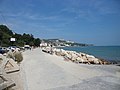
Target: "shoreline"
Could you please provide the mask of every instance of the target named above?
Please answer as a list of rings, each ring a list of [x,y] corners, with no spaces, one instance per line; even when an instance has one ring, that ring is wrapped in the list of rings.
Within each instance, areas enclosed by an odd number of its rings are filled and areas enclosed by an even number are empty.
[[[79,47],[55,47],[55,48],[67,50],[74,51],[78,52],[76,53],[83,52],[90,55],[92,55],[99,59],[107,61],[112,63],[113,64],[120,64],[120,59],[113,59],[113,57],[109,58],[110,57],[107,58],[103,56],[96,54],[92,52],[87,51],[89,52],[85,51],[87,50],[84,51],[84,49],[80,51],[81,50],[73,50],[68,48],[76,48],[80,49],[78,48],[90,47],[109,47],[107,46],[80,46],[82,47],[77,48]],[[108,46],[111,47],[115,47],[113,46]],[[89,49],[90,48],[88,48],[88,49]],[[94,48],[93,49],[94,51]],[[108,53],[109,53],[109,52],[108,51]],[[91,53],[92,53],[93,54],[91,54]]]
[[[95,90],[95,88],[99,89],[100,90],[119,90],[120,80],[120,67],[113,65],[99,65],[93,64],[95,65],[81,64],[77,64],[73,63],[70,61],[68,62],[64,61],[63,57],[58,56],[54,54],[53,55],[46,53],[42,52],[41,48],[35,48],[37,49],[26,51],[23,53],[24,57],[24,59],[22,63],[24,65],[22,65],[25,71],[25,73],[27,84],[27,90],[49,90],[89,90]]]
[[[28,50],[22,53],[24,58],[19,67],[20,67],[19,78],[18,76],[15,80],[11,78],[12,80],[16,81],[18,81],[14,83],[18,86],[15,90],[56,90],[95,90],[95,88],[98,88],[100,90],[119,90],[120,86],[120,67],[112,64],[107,65],[91,64],[93,65],[86,64],[80,63],[82,64],[76,64],[69,60],[70,61],[65,61],[65,59],[63,57],[55,55],[55,54],[44,53],[41,48],[36,48],[32,50]],[[15,74],[12,74],[12,77],[16,77]],[[21,88],[18,87],[21,84]],[[19,82],[21,83],[17,83],[18,82]],[[16,73],[15,71],[14,73]]]
[[[47,53],[54,54],[58,56],[62,56],[65,60],[71,60],[73,62],[78,63],[82,63],[87,64],[85,63],[90,64],[102,64],[100,65],[105,64],[114,64],[112,63],[111,62],[104,59],[98,58],[92,55],[81,52],[79,52],[71,50],[67,50],[59,48],[53,47],[55,48],[49,47],[45,47],[41,49],[43,50],[42,51]]]

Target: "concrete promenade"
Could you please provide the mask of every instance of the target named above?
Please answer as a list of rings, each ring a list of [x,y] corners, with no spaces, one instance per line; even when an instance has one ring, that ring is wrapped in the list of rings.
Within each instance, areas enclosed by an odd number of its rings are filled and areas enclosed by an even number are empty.
[[[52,55],[42,52],[40,48],[35,49],[30,51],[29,50],[23,53],[24,59],[21,64],[21,73],[23,77],[24,85],[24,89],[27,90],[120,90],[120,68],[119,66],[111,65],[94,65],[76,64],[69,61],[64,61],[64,59],[55,55]]]

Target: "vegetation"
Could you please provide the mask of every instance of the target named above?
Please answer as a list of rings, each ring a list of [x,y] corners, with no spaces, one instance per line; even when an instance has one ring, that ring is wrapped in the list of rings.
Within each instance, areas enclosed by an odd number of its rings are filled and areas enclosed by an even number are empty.
[[[13,33],[12,30],[10,30],[7,26],[3,25],[0,25],[0,46],[6,46],[4,47],[10,46],[14,46],[12,45],[17,46],[22,46],[26,45],[35,46],[39,46],[41,42],[41,40],[38,38],[33,38],[35,37],[31,34],[28,34],[24,33],[21,35],[22,34]],[[90,46],[93,44],[89,44],[77,43],[72,41],[68,41],[61,39],[43,39],[42,41],[49,44],[51,44],[55,46]],[[11,39],[9,38],[15,38],[16,40],[14,42],[9,40]]]
[[[13,31],[11,30],[6,26],[4,25],[0,25],[0,46],[9,46],[13,45],[18,46],[25,46],[23,45],[27,44],[31,46],[39,46],[41,42],[42,41],[38,38],[33,38],[35,37],[31,34],[28,34],[24,33],[23,35],[11,32]],[[10,38],[14,38],[17,40],[14,42],[10,41]]]

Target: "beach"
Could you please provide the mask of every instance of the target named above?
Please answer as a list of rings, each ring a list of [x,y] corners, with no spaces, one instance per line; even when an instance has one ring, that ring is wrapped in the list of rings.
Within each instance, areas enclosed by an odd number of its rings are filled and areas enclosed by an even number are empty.
[[[89,90],[119,90],[120,88],[120,67],[115,65],[95,65],[81,64],[77,64],[70,61],[65,61],[63,57],[58,56],[54,55],[51,55],[47,53],[41,52],[43,51],[39,48],[36,48],[36,49],[23,52],[23,55],[24,59],[21,64],[20,66],[21,70],[21,72],[24,84],[24,90]]]

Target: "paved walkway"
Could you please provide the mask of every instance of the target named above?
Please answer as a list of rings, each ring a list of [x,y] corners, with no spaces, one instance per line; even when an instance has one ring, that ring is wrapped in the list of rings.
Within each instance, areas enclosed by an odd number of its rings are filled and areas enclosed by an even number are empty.
[[[24,60],[21,65],[22,75],[23,73],[24,79],[24,86],[25,90],[89,90],[119,90],[120,88],[120,76],[119,78],[120,71],[120,67],[116,66],[112,66],[112,67],[111,71],[108,66],[105,66],[103,67],[99,65],[98,66],[92,65],[87,65],[77,64],[70,62],[64,61],[62,57],[59,57],[54,55],[50,55],[41,51],[41,49],[36,49],[32,51],[28,51],[24,52]]]

